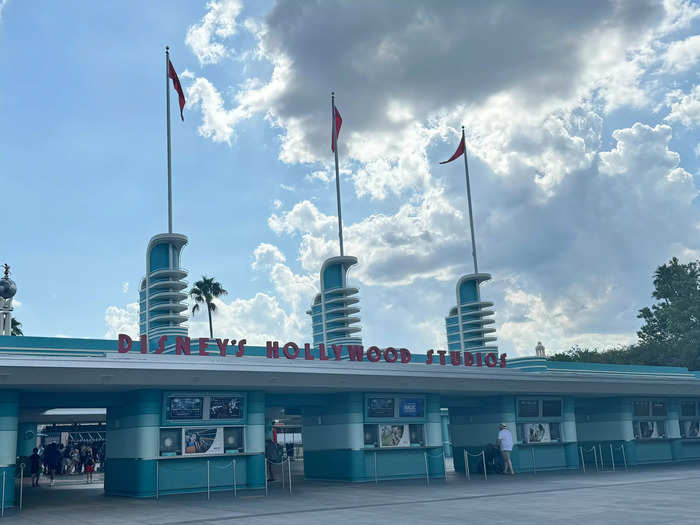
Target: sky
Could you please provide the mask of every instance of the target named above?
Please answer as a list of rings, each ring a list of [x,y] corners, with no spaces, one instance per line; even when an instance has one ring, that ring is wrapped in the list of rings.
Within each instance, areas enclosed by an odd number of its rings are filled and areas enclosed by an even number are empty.
[[[494,276],[482,289],[482,299],[494,302],[498,347],[510,355],[529,355],[540,340],[550,354],[577,345],[602,349],[635,342],[639,309],[651,304],[653,270],[674,256],[685,262],[700,259],[700,4],[685,0],[416,2],[187,0],[101,2],[0,0],[0,202],[2,217],[0,261],[9,263],[18,288],[15,313],[26,335],[111,338],[122,332],[137,336],[137,286],[145,272],[145,251],[149,238],[167,230],[164,46],[168,45],[187,97],[183,123],[177,116],[177,95],[171,91],[174,230],[190,238],[182,256],[190,284],[202,275],[215,276],[229,293],[217,301],[214,334],[263,345],[266,340],[310,342],[312,329],[306,311],[318,288],[321,262],[339,253],[333,160],[330,148],[330,92],[335,91],[343,122],[339,145],[345,252],[360,259],[348,281],[359,288],[364,344],[407,347],[416,352],[445,347],[444,318],[455,303],[458,277],[473,272],[462,161],[440,166],[457,148],[462,124],[466,130],[479,269]],[[208,335],[207,317],[200,312],[188,322],[191,337]]]

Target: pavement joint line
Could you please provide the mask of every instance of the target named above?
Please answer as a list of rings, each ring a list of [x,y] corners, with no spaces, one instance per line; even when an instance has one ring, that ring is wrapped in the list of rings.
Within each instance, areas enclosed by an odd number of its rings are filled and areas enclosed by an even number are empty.
[[[160,522],[159,525],[184,525],[202,523],[202,524],[227,520],[247,519],[321,512],[354,510],[412,504],[425,504],[488,498],[494,498],[525,495],[565,492],[606,487],[616,487],[658,483],[672,481],[699,480],[700,476],[692,476],[688,477],[675,477],[650,480],[590,484],[573,487],[569,487],[500,493],[494,494],[479,494],[457,497],[434,498],[422,500],[396,501],[381,503],[327,507],[261,513],[255,514],[241,514],[182,521]]]

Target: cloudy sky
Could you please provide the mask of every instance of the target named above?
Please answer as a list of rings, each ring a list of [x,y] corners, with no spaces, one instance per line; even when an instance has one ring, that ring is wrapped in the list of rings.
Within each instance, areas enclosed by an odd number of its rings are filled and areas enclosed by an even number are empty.
[[[330,147],[330,92],[334,90],[343,119],[340,148],[345,250],[361,262],[349,275],[360,289],[364,340],[368,344],[405,346],[417,352],[444,345],[444,317],[455,302],[455,283],[471,270],[463,164],[438,165],[455,150],[461,125],[466,125],[480,270],[494,275],[481,294],[495,303],[499,347],[510,354],[529,354],[540,339],[550,352],[579,345],[606,347],[635,341],[637,310],[651,302],[653,270],[674,255],[685,261],[700,258],[700,4],[685,0],[633,1],[336,2],[235,0],[104,3],[0,0],[0,199],[3,219],[0,261],[11,263],[19,289],[16,314],[28,335],[102,337],[137,332],[136,287],[145,270],[145,247],[150,237],[167,229],[163,47],[168,44],[187,95],[184,123],[173,119],[174,228],[191,239],[182,259],[193,281],[202,274],[215,275],[228,291],[214,319],[215,334],[262,344],[267,339],[310,341],[310,322],[305,312],[317,288],[321,261],[338,253],[335,194]],[[200,313],[190,322],[190,335],[206,335],[207,322]]]

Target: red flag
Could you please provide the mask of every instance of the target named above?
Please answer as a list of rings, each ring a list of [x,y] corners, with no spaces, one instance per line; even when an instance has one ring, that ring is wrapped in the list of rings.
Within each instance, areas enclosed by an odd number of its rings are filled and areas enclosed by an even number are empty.
[[[335,137],[332,136],[331,152],[335,152],[335,140],[339,135],[340,130],[342,125],[342,119],[340,114],[337,108],[335,107],[334,106],[335,116]]]
[[[462,138],[457,149],[450,159],[446,161],[442,162],[439,163],[441,164],[445,164],[451,162],[459,157],[465,153],[465,143],[464,136],[462,136]]]
[[[181,115],[181,119],[184,121],[183,109],[185,105],[185,98],[183,90],[176,72],[170,60],[168,58],[168,78],[172,79],[174,88],[177,92],[179,96],[179,104]]]

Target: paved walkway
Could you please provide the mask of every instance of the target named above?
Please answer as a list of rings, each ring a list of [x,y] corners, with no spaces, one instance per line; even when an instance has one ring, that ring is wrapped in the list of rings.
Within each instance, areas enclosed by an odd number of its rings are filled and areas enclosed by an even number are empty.
[[[429,487],[419,481],[381,482],[377,484],[344,484],[298,481],[291,496],[275,483],[267,498],[261,492],[240,494],[236,500],[231,493],[213,493],[209,502],[205,493],[163,497],[159,501],[105,497],[101,485],[58,483],[55,487],[26,488],[23,513],[7,515],[1,524],[96,524],[217,525],[301,523],[308,524],[341,524],[396,523],[401,525],[468,522],[498,524],[529,523],[556,523],[565,520],[571,523],[698,524],[700,519],[700,464],[634,468],[627,472],[526,474],[513,477],[492,476],[486,481],[473,477],[471,482],[453,474],[447,480],[433,481]]]

